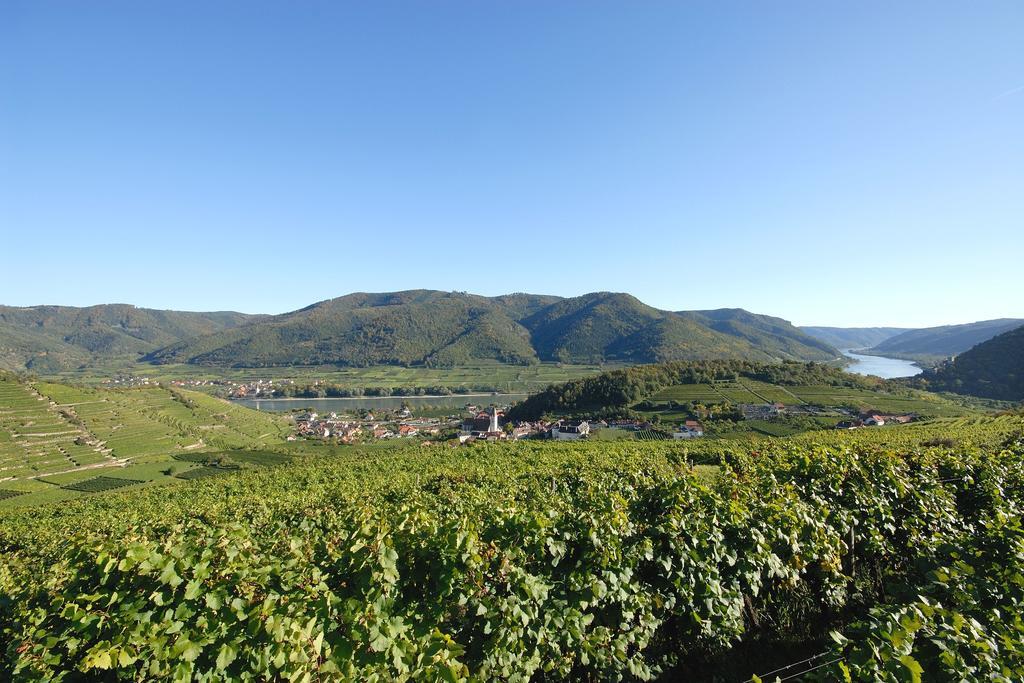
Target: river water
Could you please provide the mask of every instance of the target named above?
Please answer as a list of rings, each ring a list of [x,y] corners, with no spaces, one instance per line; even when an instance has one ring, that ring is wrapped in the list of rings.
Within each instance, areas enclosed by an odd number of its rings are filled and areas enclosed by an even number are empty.
[[[459,412],[468,404],[483,406],[494,404],[501,406],[525,399],[526,394],[463,394],[446,396],[374,397],[274,399],[242,399],[233,402],[258,410],[274,412],[281,412],[302,409],[308,409],[321,413],[335,412],[340,413],[350,412],[362,409],[371,410],[399,410],[403,404],[408,404],[414,415],[418,409],[446,410],[450,409],[454,412]]]
[[[853,353],[849,350],[842,350],[843,354],[854,361],[845,370],[851,373],[865,375],[872,375],[887,379],[913,376],[921,373],[922,369],[912,362],[899,359]]]

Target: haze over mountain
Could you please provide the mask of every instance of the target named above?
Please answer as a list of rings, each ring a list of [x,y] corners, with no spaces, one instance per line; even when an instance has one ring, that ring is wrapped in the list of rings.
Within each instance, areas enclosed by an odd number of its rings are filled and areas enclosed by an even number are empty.
[[[185,363],[215,366],[264,366],[333,364],[359,366],[382,364],[421,365],[443,367],[484,360],[518,363],[553,361],[580,363],[611,361],[639,363],[702,358],[741,358],[764,361],[789,359],[829,361],[838,355],[837,350],[780,319],[752,314],[740,309],[680,313],[653,309],[629,294],[601,292],[570,298],[524,294],[487,297],[457,292],[413,290],[393,293],[357,293],[317,303],[302,309],[174,344],[147,355],[144,360],[157,363]]]
[[[1011,319],[1003,318],[956,325],[949,325],[911,330],[889,338],[873,346],[868,352],[876,355],[906,358],[912,360],[935,361],[965,352],[973,347],[998,335],[1024,325],[1024,319]]]
[[[799,329],[814,337],[840,349],[863,349],[873,346],[904,332],[908,332],[910,328],[884,327],[844,328],[840,327],[817,326],[801,326]]]
[[[1024,325],[987,340],[960,354],[951,362],[939,368],[936,373],[927,377],[928,388],[1010,401],[1024,400]]]

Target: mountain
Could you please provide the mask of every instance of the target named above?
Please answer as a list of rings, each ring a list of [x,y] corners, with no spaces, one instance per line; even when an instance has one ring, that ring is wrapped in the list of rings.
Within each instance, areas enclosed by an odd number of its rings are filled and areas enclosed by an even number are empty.
[[[829,360],[836,357],[836,349],[831,345],[803,332],[787,321],[779,318],[751,313],[742,309],[719,309],[702,311],[680,312],[679,315],[695,321],[719,333],[749,342],[771,358],[794,359],[818,359]]]
[[[298,311],[265,318],[246,325],[171,344],[146,356],[149,362],[245,367],[330,364],[357,366],[383,364],[448,366],[493,359],[509,363],[531,363],[539,360],[581,363],[609,361],[637,363],[709,358],[740,358],[763,361],[790,359],[828,361],[840,354],[832,347],[801,332],[785,321],[736,309],[683,313],[657,310],[624,293],[599,292],[571,298],[521,294],[487,297],[458,292],[416,290],[392,293],[357,293],[318,303]]]
[[[746,354],[760,355],[750,344],[725,337],[673,313],[652,308],[628,294],[600,292],[562,300],[523,320],[523,324],[531,333],[531,339],[540,359],[568,362],[596,362],[607,359],[626,362],[643,363],[683,358],[738,357]]]
[[[1024,325],[983,342],[957,356],[953,361],[942,366],[925,378],[931,390],[943,390],[995,399],[1014,401],[1024,400]]]
[[[60,371],[92,363],[121,359],[135,360],[142,355],[184,339],[215,333],[255,320],[261,317],[232,312],[213,312],[201,313],[144,309],[125,304],[108,304],[81,308],[64,306],[0,307],[0,367],[11,369],[30,369],[42,372]]]
[[[998,319],[958,325],[951,325],[911,330],[897,335],[875,345],[868,351],[872,354],[928,361],[939,360],[962,353],[973,347],[998,335],[1024,325],[1024,319]]]
[[[362,366],[385,364],[450,366],[468,362],[494,359],[509,363],[526,363],[537,360],[528,331],[509,315],[529,314],[548,303],[547,297],[516,296],[501,300],[460,293],[414,290],[379,294],[357,293],[317,303],[293,312],[267,318],[256,323],[174,344],[147,356],[147,360],[158,363],[186,362],[199,365],[248,367],[332,364]]]
[[[851,328],[812,326],[801,326],[800,330],[828,344],[840,349],[851,349],[855,350],[869,348],[900,334],[911,330],[907,328],[883,327]]]

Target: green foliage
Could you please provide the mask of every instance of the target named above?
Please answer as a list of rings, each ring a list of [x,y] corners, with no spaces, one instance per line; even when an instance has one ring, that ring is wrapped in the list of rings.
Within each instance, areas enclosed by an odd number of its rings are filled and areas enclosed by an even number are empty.
[[[175,475],[179,478],[185,480],[194,480],[228,473],[238,469],[237,465],[218,465],[214,466],[203,466],[185,470]]]
[[[815,363],[786,362],[771,364],[763,364],[734,360],[711,361],[673,362],[627,368],[551,386],[513,407],[509,415],[514,419],[536,419],[545,414],[567,414],[611,408],[624,408],[674,385],[705,385],[710,391],[710,397],[726,398],[724,394],[707,386],[712,383],[743,378],[776,385],[821,385],[870,388],[880,381],[848,374],[832,367]],[[758,402],[758,396],[744,389],[752,401]]]
[[[141,481],[116,477],[101,476],[91,478],[64,485],[62,488],[89,493],[96,493],[115,489],[140,483]]]
[[[788,636],[820,649],[820,635],[837,630],[836,662],[824,680],[915,680],[1019,680],[1022,672],[1020,504],[1024,503],[1024,443],[1007,436],[1023,427],[1019,417],[1006,417],[892,432],[895,443],[876,445],[884,429],[867,436],[835,434],[715,453],[723,467],[716,476],[696,475],[689,464],[722,446],[678,443],[499,444],[431,453],[360,454],[161,489],[142,490],[6,516],[0,523],[0,642],[5,643],[0,675],[10,680],[139,680],[644,680],[661,676],[700,681],[738,664],[733,648]],[[918,444],[955,429],[960,442],[954,450]]]

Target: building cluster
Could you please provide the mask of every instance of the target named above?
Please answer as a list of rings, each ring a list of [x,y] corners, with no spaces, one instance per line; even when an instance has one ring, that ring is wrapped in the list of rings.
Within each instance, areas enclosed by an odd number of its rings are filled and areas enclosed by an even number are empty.
[[[269,398],[273,396],[276,391],[273,380],[261,380],[263,379],[242,383],[229,383],[230,389],[229,397],[234,399],[249,398]]]
[[[779,417],[786,413],[786,406],[778,402],[773,403],[753,404],[740,404],[740,410],[745,420],[766,420]]]
[[[414,418],[407,408],[379,419],[371,413],[358,417],[333,413],[323,415],[313,412],[301,413],[295,417],[296,431],[291,440],[298,438],[334,439],[341,443],[349,444],[373,440],[420,437],[439,437],[444,430],[458,430],[457,439],[461,445],[478,441],[502,441],[526,439],[549,439],[559,441],[576,441],[590,438],[598,429],[617,429],[638,432],[654,428],[649,421],[636,419],[604,420],[569,419],[511,422],[500,407],[467,406],[467,415],[462,419],[452,416],[443,419],[431,418]],[[671,431],[672,438],[689,439],[704,436],[704,427],[698,420],[687,420]]]
[[[458,438],[460,443],[467,443],[479,440],[491,441],[506,440],[516,440],[536,436],[546,424],[541,422],[534,423],[522,422],[515,424],[510,424],[503,411],[495,407],[481,409],[476,406],[466,406],[470,415],[463,420]]]
[[[106,384],[119,387],[130,387],[149,386],[151,383],[156,385],[156,381],[151,382],[150,378],[131,375],[117,375],[111,378],[104,379],[102,384]]]
[[[367,419],[355,419],[348,416],[338,416],[335,412],[325,416],[312,412],[295,416],[296,432],[289,440],[299,437],[326,439],[333,438],[342,443],[351,444],[359,441],[404,438],[423,436],[436,436],[440,434],[442,426],[441,421],[434,419],[412,419],[395,422],[376,421],[371,413]]]
[[[704,427],[699,421],[693,420],[687,420],[677,428],[672,434],[674,439],[687,439],[704,437]]]
[[[874,410],[870,410],[862,413],[857,418],[848,420],[841,421],[836,424],[836,429],[845,429],[850,430],[865,427],[883,426],[887,424],[906,424],[914,421],[917,416],[913,414],[886,414],[880,411]]]
[[[609,426],[604,422],[594,423],[583,420],[570,420],[544,421],[509,423],[503,411],[493,407],[483,410],[478,410],[463,420],[459,437],[460,444],[479,440],[494,441],[533,438],[548,438],[556,440],[577,440],[587,438],[593,429]]]
[[[588,437],[591,432],[591,424],[584,420],[562,420],[551,425],[548,432],[550,438],[558,440],[577,440]]]
[[[176,379],[170,381],[171,386],[182,388],[218,386],[226,384],[225,382],[220,380],[184,379]]]

